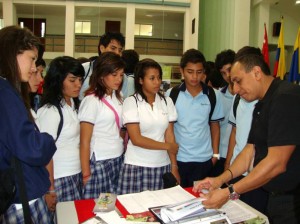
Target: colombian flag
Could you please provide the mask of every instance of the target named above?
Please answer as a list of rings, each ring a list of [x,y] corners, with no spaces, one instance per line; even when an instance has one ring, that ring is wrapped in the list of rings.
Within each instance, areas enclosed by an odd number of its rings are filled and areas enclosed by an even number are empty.
[[[277,51],[276,55],[276,59],[274,69],[274,77],[280,77],[280,78],[282,81],[284,77],[286,72],[285,57],[284,40],[283,33],[284,35],[283,20],[282,18],[281,23],[280,33],[279,37]]]
[[[294,51],[292,59],[292,61],[289,73],[289,81],[291,82],[295,81],[299,81],[300,71],[300,59],[299,55],[300,39],[300,29],[299,27],[297,37],[294,46]]]
[[[269,56],[268,43],[268,39],[266,27],[266,24],[264,24],[264,38],[262,50],[262,54],[266,63],[269,65],[270,65],[269,62]]]

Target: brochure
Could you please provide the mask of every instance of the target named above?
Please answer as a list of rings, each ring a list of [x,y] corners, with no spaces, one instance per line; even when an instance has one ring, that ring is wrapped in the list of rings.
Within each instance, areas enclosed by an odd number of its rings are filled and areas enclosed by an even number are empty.
[[[143,222],[157,222],[157,218],[154,215],[154,214],[149,211],[144,211],[146,212],[138,213],[133,213],[129,215],[126,216],[126,220],[129,221],[134,221],[138,222],[136,221]]]
[[[95,199],[95,205],[93,211],[95,213],[102,212],[106,212],[113,211],[115,209],[115,205],[117,196],[116,194],[108,193],[100,193],[99,198],[97,199]]]

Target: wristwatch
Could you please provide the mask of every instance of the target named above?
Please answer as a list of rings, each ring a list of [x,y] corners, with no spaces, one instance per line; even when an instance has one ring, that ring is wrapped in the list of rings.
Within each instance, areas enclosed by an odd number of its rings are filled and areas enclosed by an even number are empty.
[[[233,184],[229,185],[228,188],[230,193],[229,195],[229,199],[234,200],[235,200],[239,199],[240,195],[236,192],[234,191]]]
[[[217,158],[217,160],[220,160],[220,154],[213,154],[212,158],[213,156],[213,158]]]

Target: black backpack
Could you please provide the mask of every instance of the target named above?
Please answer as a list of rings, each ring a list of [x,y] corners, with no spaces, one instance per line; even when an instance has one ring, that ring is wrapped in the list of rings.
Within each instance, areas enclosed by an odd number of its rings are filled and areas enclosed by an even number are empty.
[[[60,117],[60,121],[58,127],[57,134],[57,138],[56,136],[55,142],[57,141],[60,135],[63,125],[63,117],[62,110],[60,104],[55,104],[57,105],[54,105],[57,109],[59,113]]]
[[[233,114],[236,119],[237,108],[240,101],[240,96],[241,95],[237,94],[234,100],[233,107]]]
[[[210,122],[216,103],[216,96],[214,91],[213,88],[203,83],[200,84],[205,88],[207,88],[207,91],[203,91],[203,93],[207,95],[211,105],[211,109],[209,115],[209,120]],[[180,90],[180,88],[186,89],[185,84],[186,83],[181,83],[181,84],[176,86],[171,89],[170,95],[169,95],[172,100],[175,106]]]

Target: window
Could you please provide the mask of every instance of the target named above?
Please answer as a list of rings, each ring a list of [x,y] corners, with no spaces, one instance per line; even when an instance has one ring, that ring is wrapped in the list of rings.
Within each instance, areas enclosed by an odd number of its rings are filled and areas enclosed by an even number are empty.
[[[76,21],[75,24],[75,33],[88,34],[92,33],[91,32],[91,21]]]
[[[138,36],[152,36],[152,32],[153,26],[152,24],[135,24],[135,35]]]

